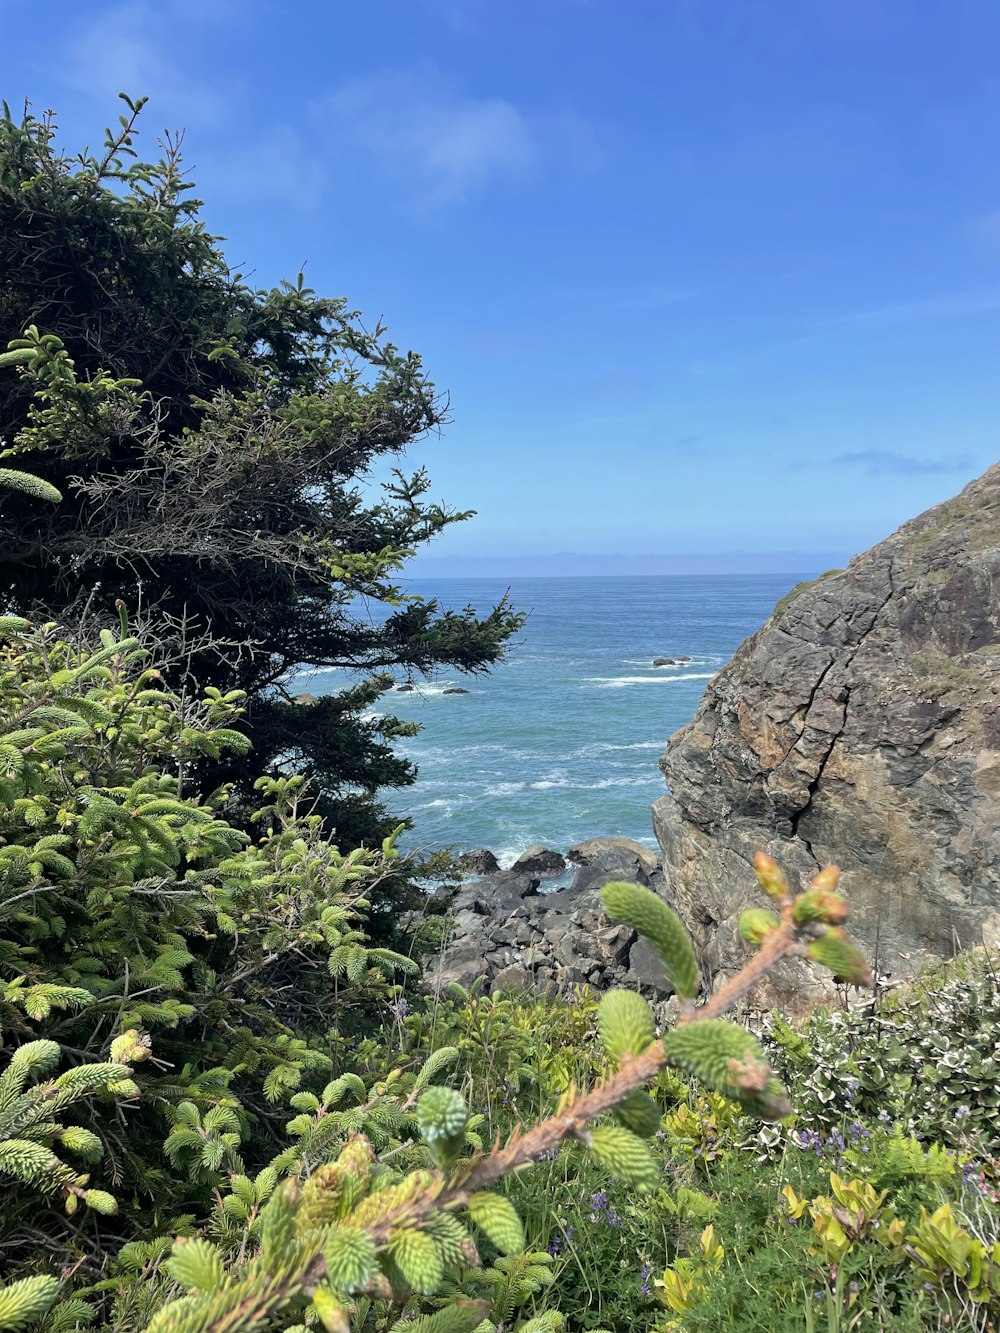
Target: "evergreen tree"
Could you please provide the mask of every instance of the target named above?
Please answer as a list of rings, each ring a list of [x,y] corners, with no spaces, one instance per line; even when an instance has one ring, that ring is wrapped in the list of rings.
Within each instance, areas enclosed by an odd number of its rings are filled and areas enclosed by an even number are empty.
[[[312,781],[335,836],[344,846],[380,841],[390,826],[376,792],[411,782],[414,770],[391,749],[404,724],[370,714],[393,669],[482,671],[498,659],[520,620],[504,601],[487,614],[443,612],[435,602],[403,594],[397,575],[415,549],[467,513],[450,511],[428,499],[428,476],[394,468],[403,451],[442,426],[445,407],[413,353],[401,353],[378,327],[369,332],[342,299],[323,298],[299,281],[257,291],[227,265],[218,238],[207,233],[181,167],[180,138],[166,137],[158,163],[141,163],[133,146],[141,100],[127,105],[100,153],[68,157],[57,148],[52,114],[13,116],[5,104],[0,126],[0,434],[5,450],[37,483],[33,492],[0,486],[0,610],[69,619],[96,589],[100,609],[121,598],[195,643],[191,669],[199,684],[244,690],[251,755],[217,759],[211,777],[247,793],[258,776],[290,761]],[[313,702],[292,698],[288,683],[302,664],[358,671],[356,685]]]

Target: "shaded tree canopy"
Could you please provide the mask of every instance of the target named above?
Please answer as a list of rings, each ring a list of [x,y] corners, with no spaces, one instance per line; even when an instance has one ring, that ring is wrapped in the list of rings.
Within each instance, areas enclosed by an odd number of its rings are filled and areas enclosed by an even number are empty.
[[[396,467],[404,451],[441,426],[446,408],[414,353],[398,351],[380,326],[369,331],[342,298],[323,298],[299,281],[260,291],[227,266],[219,238],[208,233],[182,170],[179,137],[166,136],[157,163],[141,162],[133,143],[143,102],[122,97],[127,109],[99,152],[68,156],[56,147],[53,116],[13,115],[5,104],[0,126],[0,350],[0,437],[14,466],[59,490],[60,504],[0,488],[0,601],[6,610],[71,619],[90,596],[104,609],[117,598],[182,631],[196,645],[190,668],[198,682],[244,690],[252,754],[232,764],[219,759],[215,776],[246,791],[258,776],[289,760],[312,779],[339,841],[371,843],[389,830],[377,789],[412,782],[413,769],[393,752],[391,740],[406,728],[394,718],[369,715],[391,669],[483,671],[498,659],[520,619],[504,601],[487,613],[443,611],[436,602],[405,594],[397,579],[409,555],[448,525],[470,516],[430,501],[426,473]],[[288,685],[299,665],[348,668],[359,673],[355,685],[311,704],[295,703]]]

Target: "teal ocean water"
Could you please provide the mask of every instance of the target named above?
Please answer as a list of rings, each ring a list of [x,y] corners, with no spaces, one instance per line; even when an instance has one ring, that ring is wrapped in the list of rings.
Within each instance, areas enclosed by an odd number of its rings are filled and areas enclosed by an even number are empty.
[[[535,841],[562,851],[591,836],[623,835],[653,844],[649,806],[666,789],[657,764],[669,735],[692,718],[708,679],[727,661],[741,641],[768,617],[778,599],[807,573],[782,575],[519,578],[510,585],[512,602],[530,614],[508,658],[487,679],[446,674],[426,683],[416,679],[414,692],[385,695],[383,709],[423,726],[418,737],[400,743],[400,750],[420,767],[416,786],[390,796],[391,808],[414,820],[404,844],[425,849],[490,847],[506,863]],[[439,579],[412,583],[411,590],[438,598],[444,607],[489,609],[508,585],[496,579]],[[341,683],[332,673],[318,673],[304,686],[318,694]],[[691,658],[673,667],[652,667],[657,656]],[[444,694],[457,685],[469,694]]]

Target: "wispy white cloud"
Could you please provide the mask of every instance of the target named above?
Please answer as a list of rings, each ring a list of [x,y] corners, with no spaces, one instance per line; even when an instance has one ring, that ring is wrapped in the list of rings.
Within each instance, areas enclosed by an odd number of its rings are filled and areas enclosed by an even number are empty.
[[[255,204],[276,203],[294,211],[307,212],[316,209],[323,200],[328,181],[327,169],[301,135],[293,127],[277,125],[261,137],[242,141],[239,147],[227,150],[224,154],[209,153],[200,155],[211,174],[213,190],[230,198]]]
[[[166,0],[157,6],[146,0],[131,1],[90,10],[69,28],[64,47],[65,78],[68,85],[78,92],[111,105],[121,90],[133,97],[148,96],[159,124],[164,115],[173,117],[186,126],[211,121],[224,113],[227,100],[219,79],[210,84],[193,76],[183,57],[182,27],[184,0]]]
[[[335,145],[345,145],[364,155],[366,172],[374,165],[420,205],[431,209],[462,203],[490,186],[507,185],[537,173],[546,155],[547,133],[507,99],[498,96],[468,97],[449,91],[432,70],[407,70],[354,78],[315,104],[314,115]],[[578,136],[580,125],[570,127]],[[573,138],[567,129],[563,139]]]
[[[829,459],[823,466],[857,468],[873,476],[905,476],[962,472],[970,470],[974,465],[971,455],[965,454],[935,459],[926,459],[887,450],[870,449],[843,453]]]

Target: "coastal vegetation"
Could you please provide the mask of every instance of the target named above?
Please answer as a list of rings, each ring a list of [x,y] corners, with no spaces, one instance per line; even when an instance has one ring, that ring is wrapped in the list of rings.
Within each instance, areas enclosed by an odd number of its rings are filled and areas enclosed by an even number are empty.
[[[309,777],[318,811],[346,844],[380,842],[396,825],[377,794],[413,781],[413,770],[392,748],[405,724],[372,712],[393,671],[423,672],[439,666],[477,673],[496,661],[521,620],[504,601],[484,615],[449,611],[402,589],[396,579],[407,558],[442,529],[470,516],[432,501],[426,471],[403,472],[401,455],[442,425],[448,409],[414,354],[398,351],[381,327],[367,329],[341,298],[323,298],[297,280],[257,290],[225,261],[219,240],[208,233],[182,168],[179,139],[165,138],[157,163],[141,162],[134,145],[143,100],[124,99],[124,111],[99,152],[70,157],[58,148],[52,116],[0,117],[0,351],[0,435],[17,468],[62,497],[27,504],[0,490],[4,536],[0,552],[0,594],[9,609],[75,622],[120,598],[182,656],[192,680],[243,693],[240,729],[254,736],[251,750],[204,757],[201,771],[212,786],[227,782],[250,810],[254,781],[283,762]],[[353,685],[305,702],[288,685],[303,665],[354,672]]]
[[[555,1333],[564,1330],[992,1329],[999,1315],[997,977],[985,953],[863,1007],[817,1012],[801,1027],[748,1010],[753,987],[787,957],[827,969],[852,997],[873,978],[850,936],[833,866],[796,893],[767,855],[754,863],[763,898],[740,919],[746,964],[716,993],[700,998],[700,965],[679,917],[650,889],[622,881],[603,885],[603,911],[649,941],[679,1008],[669,1024],[634,990],[523,995],[424,984],[418,947],[396,909],[418,891],[379,793],[413,779],[391,748],[402,724],[369,714],[392,669],[483,671],[501,655],[520,618],[505,602],[485,616],[449,612],[404,592],[396,578],[410,552],[461,515],[430,502],[426,475],[389,471],[375,500],[366,486],[445,415],[417,360],[302,283],[261,293],[230,272],[187,194],[175,140],[155,166],[134,158],[136,101],[98,154],[59,155],[51,119],[5,115],[0,128],[0,421],[9,468],[0,483],[0,1178],[0,1330],[60,1333],[89,1326],[156,1333],[325,1328],[334,1333]],[[290,694],[300,664],[352,668],[362,683],[308,704]],[[365,598],[389,609],[381,619],[358,610]]]

